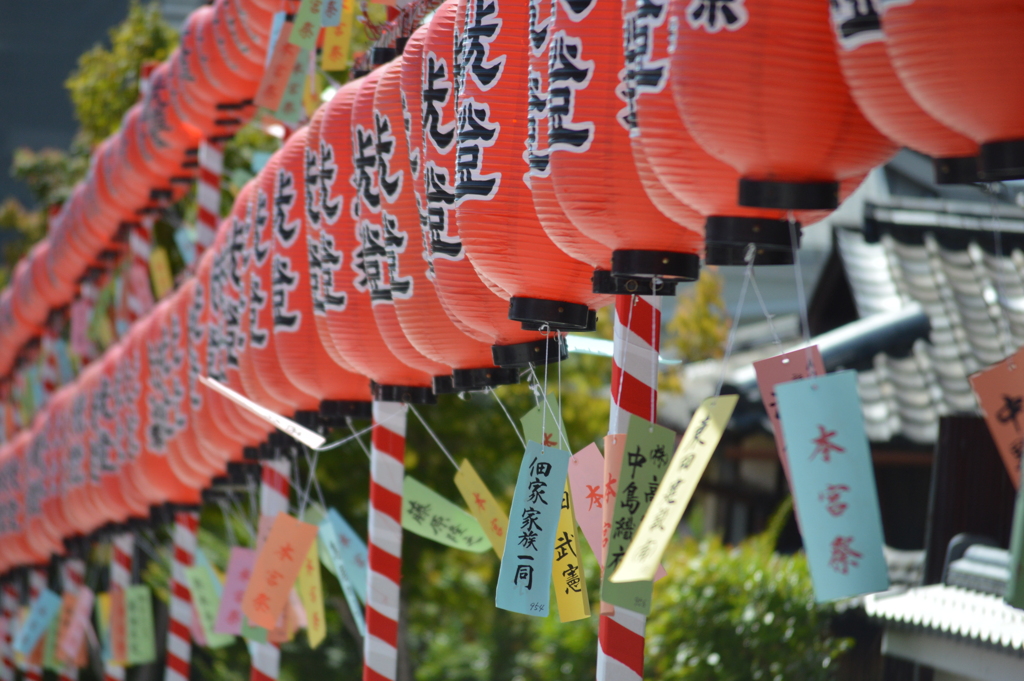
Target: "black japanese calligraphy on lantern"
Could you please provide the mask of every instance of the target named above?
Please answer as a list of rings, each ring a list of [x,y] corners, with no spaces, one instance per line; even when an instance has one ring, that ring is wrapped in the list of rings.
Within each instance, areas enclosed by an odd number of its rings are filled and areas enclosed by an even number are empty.
[[[392,174],[390,170],[396,141],[393,134],[393,128],[389,117],[383,115],[379,112],[374,113],[376,140],[377,173],[380,191],[389,203],[394,203],[401,191],[404,173],[400,170]]]
[[[560,8],[566,12],[568,17],[574,22],[578,22],[585,18],[589,15],[590,11],[596,6],[597,0],[560,0]]]
[[[274,253],[272,260],[272,295],[273,327],[275,332],[280,331],[294,332],[300,330],[302,319],[302,314],[300,310],[290,309],[289,300],[290,294],[298,288],[300,273],[292,267],[291,258]]]
[[[461,240],[458,236],[449,234],[450,214],[455,205],[455,187],[451,185],[447,169],[437,166],[432,160],[425,165],[424,181],[427,201],[427,228],[429,236],[428,251],[431,259],[438,257],[454,261],[460,260],[465,256]]]
[[[744,0],[691,0],[685,11],[687,22],[693,30],[698,30],[702,29],[709,33],[717,33],[722,30],[736,31],[745,26],[749,18],[747,9],[744,4]]]
[[[402,109],[405,138],[408,142],[412,140],[412,119],[405,92],[401,90],[400,95]],[[418,145],[410,142],[408,152],[410,171],[413,178],[419,177],[421,163],[420,156],[420,151]],[[419,199],[417,194],[417,204],[419,204]]]
[[[189,373],[189,391],[191,406],[194,412],[202,407],[202,400],[200,392],[197,388],[200,360],[198,354],[197,345],[201,343],[205,332],[200,321],[204,307],[204,298],[205,290],[202,284],[197,279],[193,294],[193,300],[187,311],[189,335],[188,351]],[[242,295],[246,294],[243,281],[243,290]]]
[[[252,257],[255,265],[259,266],[265,263],[269,253],[270,247],[269,239],[265,239],[265,231],[269,221],[268,208],[268,199],[265,192],[257,187],[256,205],[253,223],[253,238]],[[211,290],[211,305],[214,305],[216,297]]]
[[[669,65],[668,57],[656,60],[652,58],[654,33],[666,20],[668,13],[667,0],[637,0],[635,7],[624,14],[624,39],[625,61],[621,89],[627,106],[620,112],[619,119],[630,132],[636,127],[636,99],[642,93],[660,93],[666,84]]]
[[[454,141],[456,121],[452,120],[445,122],[443,118],[444,107],[453,96],[453,84],[448,78],[448,69],[446,60],[432,52],[428,52],[425,61],[423,87],[421,92],[422,110],[422,126],[424,135],[439,153],[444,154],[449,152]]]
[[[319,231],[319,239],[310,234],[308,242],[313,310],[315,315],[325,316],[327,311],[340,312],[346,309],[347,297],[344,291],[335,290],[336,275],[342,267],[343,254],[335,248],[333,236],[324,231]],[[315,282],[312,278],[314,271],[317,275]]]
[[[361,201],[353,201],[351,205],[351,214],[354,219],[358,219],[361,215],[361,204],[365,203],[371,212],[376,213],[380,211],[381,199],[377,186],[376,176],[377,170],[377,147],[374,130],[367,130],[361,125],[356,125],[354,144],[352,148],[354,173],[351,179],[351,183],[361,197]]]
[[[884,40],[877,0],[830,0],[830,11],[833,25],[838,42],[846,50],[851,50],[865,44]]]
[[[338,170],[335,161],[334,147],[322,140],[320,141],[319,168],[317,176],[319,187],[319,208],[322,220],[327,224],[334,224],[342,211],[342,197],[331,197]]]
[[[501,173],[484,173],[484,155],[485,149],[494,145],[500,133],[500,123],[490,121],[490,105],[486,103],[478,104],[470,97],[462,102],[457,115],[458,142],[456,164],[456,199],[460,202],[465,199],[476,199],[487,200],[495,195],[500,185]]]
[[[588,150],[593,139],[595,124],[591,121],[576,121],[576,93],[588,87],[591,81],[595,66],[594,62],[582,59],[582,42],[579,38],[567,35],[563,29],[553,34],[549,49],[548,91],[547,108],[549,153],[559,149],[568,151],[581,152]]]
[[[280,244],[288,248],[295,242],[301,226],[301,220],[288,220],[288,214],[294,203],[296,198],[294,186],[294,178],[291,172],[283,169],[277,173],[277,184],[274,199],[274,235]]]
[[[307,145],[303,152],[305,216],[312,227],[320,227],[320,203],[318,194],[319,184],[319,159],[315,149]]]
[[[503,21],[499,16],[499,0],[468,0],[462,44],[461,56],[463,76],[471,76],[481,90],[487,91],[499,81],[506,61],[506,54],[491,60],[490,49],[491,44],[499,35]]]
[[[372,302],[391,301],[395,298],[406,299],[412,296],[412,277],[402,277],[399,273],[397,256],[404,252],[407,242],[407,235],[399,230],[397,220],[385,211],[379,226],[367,220],[361,221],[358,234],[360,243],[353,255],[352,267],[356,274],[354,284],[360,292],[369,291]]]
[[[553,12],[556,5],[550,0],[529,0],[529,28],[530,46],[532,53],[536,56],[541,56],[547,44],[549,32],[553,18]]]
[[[259,320],[267,302],[267,295],[263,289],[260,275],[251,272],[250,278],[249,317],[250,327],[248,340],[250,347],[261,349],[266,348],[268,339],[267,330],[260,328]]]
[[[524,156],[529,168],[529,176],[544,177],[548,175],[550,156],[549,149],[540,147],[539,134],[541,126],[547,124],[547,111],[548,97],[544,84],[544,75],[531,68],[528,73],[527,82],[528,88],[527,111],[527,133],[526,148]]]

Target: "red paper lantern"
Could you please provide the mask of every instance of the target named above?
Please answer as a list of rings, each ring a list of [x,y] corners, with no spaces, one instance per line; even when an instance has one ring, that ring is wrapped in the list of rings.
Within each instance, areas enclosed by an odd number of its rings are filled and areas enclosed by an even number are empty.
[[[739,205],[780,210],[833,210],[839,203],[839,181],[865,173],[895,152],[895,145],[871,126],[857,108],[843,79],[831,39],[827,4],[813,0],[764,0],[752,5],[732,1],[723,9],[717,3],[673,1],[673,11],[678,20],[678,41],[672,60],[671,77],[675,98],[690,133],[705,150],[740,173],[738,193]],[[745,241],[791,249],[789,224],[755,223],[738,239],[733,225],[706,225],[706,241]]]
[[[417,191],[424,198],[427,228],[426,244],[440,302],[451,319],[468,335],[492,344],[492,358],[498,366],[513,367],[562,357],[562,349],[554,338],[546,339],[536,332],[522,329],[520,324],[507,319],[508,303],[504,292],[496,293],[482,278],[473,266],[462,243],[455,201],[456,151],[455,129],[456,119],[453,48],[458,0],[449,0],[438,8],[430,24],[415,32],[406,48],[407,55],[402,68],[402,87],[410,113],[412,146],[418,151],[423,170],[414,180]],[[422,57],[417,61],[416,45],[422,42]]]
[[[551,8],[548,16],[538,7],[541,22],[531,35],[546,35],[547,41],[534,51],[534,64],[539,70],[547,56],[546,89],[537,93],[537,160],[531,165],[536,172],[546,161],[556,197],[565,215],[579,231],[612,250],[611,261],[601,264],[616,276],[675,281],[695,280],[699,274],[702,222],[700,215],[666,191],[650,169],[642,149],[635,155],[632,147],[640,144],[636,124],[635,99],[637,90],[646,87],[650,72],[637,52],[635,16],[629,12],[627,24],[627,59],[623,58],[623,15],[621,2],[541,3]],[[652,202],[652,194],[662,202],[664,213]],[[610,290],[626,293],[611,285]]]
[[[978,144],[935,120],[912,98],[895,72],[886,48],[886,41],[875,0],[862,3],[843,0],[830,4],[840,66],[853,97],[868,120],[885,135],[901,144],[933,157],[936,182],[940,184],[969,183],[979,181],[977,161]]]
[[[967,5],[949,0],[916,0],[882,4],[887,52],[900,79],[918,105],[942,124],[980,144],[979,169],[981,178],[990,182],[1024,178],[1024,71],[1024,42],[1024,6],[1014,0],[978,0]]]
[[[356,188],[368,188],[351,180],[359,178],[352,158],[359,157],[359,146],[355,144],[354,106],[357,94],[366,85],[367,79],[362,77],[343,86],[327,105],[321,129],[321,182],[322,200],[338,209],[322,217],[322,228],[337,258],[326,259],[323,250],[321,256],[325,275],[333,285],[332,295],[344,296],[345,305],[328,306],[326,312],[327,322],[335,347],[349,365],[376,383],[374,398],[388,400],[396,397],[405,401],[433,401],[432,375],[401,362],[385,340],[374,316],[370,287],[355,264],[361,264],[364,247],[354,215],[360,200]],[[372,150],[363,147],[364,153]]]
[[[319,287],[321,262],[318,251],[311,252],[307,244],[307,206],[315,202],[316,160],[306,155],[309,128],[302,128],[290,137],[281,152],[281,161],[277,173],[274,207],[274,230],[269,242],[272,279],[272,297],[275,307],[272,329],[274,348],[283,371],[296,387],[320,401],[325,400],[340,404],[325,405],[325,409],[365,412],[371,398],[368,379],[345,369],[333,361],[319,339],[315,319],[313,287]],[[280,220],[276,215],[279,210],[282,214]]]
[[[388,254],[397,264],[393,273],[406,287],[400,296],[393,281],[392,302],[403,332],[415,349],[432,360],[451,367],[451,380],[435,377],[435,391],[484,389],[498,385],[519,383],[518,371],[514,368],[500,369],[493,364],[490,344],[469,336],[456,326],[442,305],[432,279],[431,262],[424,243],[430,238],[429,230],[422,230],[428,216],[416,186],[421,167],[418,150],[413,153],[408,142],[412,116],[403,103],[401,80],[404,63],[417,48],[422,64],[422,40],[411,49],[407,42],[403,56],[385,66],[374,96],[374,114],[379,140],[391,146],[379,159],[379,168],[388,170],[399,183],[396,192],[381,191],[382,223],[392,221],[396,232],[405,232],[400,244],[397,240],[385,241]]]
[[[35,419],[25,446],[22,485],[25,491],[26,506],[25,523],[27,531],[26,536],[29,547],[38,555],[49,556],[62,550],[61,537],[51,531],[52,527],[45,517],[44,504],[49,494],[49,473],[45,456],[45,436],[48,425],[48,413],[40,412]]]
[[[609,302],[609,298],[592,292],[591,266],[569,257],[551,241],[538,220],[528,180],[529,167],[524,158],[524,144],[528,135],[529,51],[523,49],[529,37],[529,5],[525,2],[495,2],[488,3],[466,2],[461,34],[461,72],[455,77],[458,100],[457,132],[456,203],[462,240],[472,262],[481,275],[510,296],[509,317],[535,328],[545,325],[554,330],[592,329],[596,319],[595,309]]]

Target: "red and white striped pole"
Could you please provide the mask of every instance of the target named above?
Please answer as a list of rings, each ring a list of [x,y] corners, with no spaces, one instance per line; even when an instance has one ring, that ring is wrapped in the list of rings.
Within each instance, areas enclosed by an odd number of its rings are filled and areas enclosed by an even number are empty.
[[[660,345],[661,313],[655,297],[617,296],[615,306],[615,321],[613,341],[613,359],[609,434],[625,436],[631,413],[654,422],[656,416],[657,388],[657,375]],[[643,681],[646,616],[614,605],[614,614],[600,615],[596,681]],[[609,473],[616,476],[619,471],[610,471],[606,469],[604,474],[607,481]],[[611,610],[611,606],[602,603],[602,613]]]
[[[142,217],[139,221],[132,224],[128,236],[130,263],[129,268],[135,275],[131,280],[135,284],[126,288],[126,296],[125,305],[128,315],[128,321],[133,322],[146,315],[152,307],[154,302],[149,285],[149,264],[152,251],[153,234],[155,219],[151,216],[147,215]]]
[[[61,579],[63,591],[67,593],[75,594],[80,587],[84,585],[86,568],[85,561],[78,558],[69,558],[61,564]],[[73,661],[59,670],[58,677],[59,681],[78,681],[79,669]]]
[[[223,172],[223,142],[204,140],[200,142],[198,153],[198,179],[196,191],[197,211],[195,254],[194,263],[198,263],[202,253],[213,244],[220,219],[221,187],[221,179]]]
[[[290,462],[285,459],[265,462],[262,467],[260,494],[260,516],[275,517],[280,513],[288,511],[290,490]],[[258,643],[253,645],[252,652],[250,681],[277,681],[280,670],[280,651],[277,645],[270,643]]]
[[[134,550],[134,535],[130,533],[122,533],[114,536],[111,546],[110,579],[110,591],[119,590],[123,592],[131,585],[132,565]],[[125,681],[125,668],[108,660],[105,664],[104,675],[105,681]]]
[[[35,602],[47,585],[47,579],[45,570],[41,568],[32,568],[29,572],[29,600],[30,604]],[[43,677],[43,670],[41,666],[34,663],[30,660],[24,664],[24,681],[42,681]]]
[[[0,614],[4,621],[3,637],[0,641],[0,681],[15,681],[15,668],[13,650],[13,630],[18,609],[18,592],[16,586],[10,582],[4,583],[0,592]]]
[[[400,602],[402,531],[401,522],[404,473],[404,456],[408,406],[401,403],[373,401],[373,415],[370,504],[368,526],[368,574],[364,652],[363,681],[395,681],[397,674],[398,631]]]
[[[167,649],[164,681],[188,681],[190,676],[191,652],[191,624],[193,608],[185,570],[193,565],[197,542],[199,515],[197,511],[177,511],[174,516],[173,551],[171,573],[170,613],[167,640]]]

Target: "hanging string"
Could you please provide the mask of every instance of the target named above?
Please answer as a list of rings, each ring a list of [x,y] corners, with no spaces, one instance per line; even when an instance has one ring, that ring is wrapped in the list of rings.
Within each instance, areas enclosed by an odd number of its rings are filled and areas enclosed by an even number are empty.
[[[760,291],[756,280],[756,276],[752,269],[751,274],[751,284],[757,298],[763,314],[767,321],[774,345],[781,346],[781,340],[774,326],[773,320],[774,315],[770,314]]]
[[[801,318],[802,332],[805,343],[809,344],[810,340],[810,334],[809,321],[806,296],[799,253],[798,228],[794,216],[793,211],[788,211],[788,217],[793,257],[797,298],[799,311]]]
[[[489,387],[488,391],[495,399],[504,413],[512,427],[512,428],[524,449],[526,446],[526,442],[515,422],[501,399],[493,387]]]
[[[559,358],[557,370],[557,414],[554,415],[556,424],[559,428],[561,441],[567,451],[572,452],[571,446],[568,440],[567,432],[564,426],[562,414],[562,363]],[[560,332],[557,336],[559,345],[559,356],[561,356],[561,351],[563,336]]]
[[[546,430],[547,404],[548,380],[549,356],[549,346],[547,333],[549,328],[547,324],[543,324],[540,329],[544,335],[545,339],[545,353],[544,376],[544,380],[542,392],[543,404],[545,405],[542,409],[541,449],[544,450],[545,443],[542,441],[545,440],[544,434]]]
[[[302,447],[303,454],[307,462],[307,472],[308,482],[300,496],[298,518],[303,517],[316,477],[316,472],[320,451],[316,449],[311,458],[307,447]]]
[[[354,431],[352,435],[345,437],[330,444],[326,444],[320,447],[310,449],[316,452],[321,452],[330,451],[342,446],[364,434],[373,430],[377,425],[381,425],[397,417],[400,412],[396,412],[375,424],[367,427],[359,431]]]
[[[454,458],[429,425],[414,406],[410,404],[408,407],[411,412],[415,415],[438,446],[455,468],[458,471],[460,467]]]
[[[650,413],[652,426],[649,427],[649,432],[653,432],[653,424],[656,419],[656,404],[658,388],[658,375],[660,356],[660,331],[658,323],[661,312],[661,298],[657,295],[653,296],[655,303],[652,307],[651,341],[653,354],[651,365]],[[653,282],[659,281],[655,278],[652,282],[652,290],[656,293],[657,287]]]
[[[745,255],[746,266],[736,310],[734,322],[731,328],[727,339],[727,343],[722,361],[719,379],[714,395],[716,397],[720,396],[723,387],[728,365],[728,361],[731,356],[736,334],[739,324],[739,319],[742,313],[748,284],[751,281],[755,256],[755,244],[749,243]]]
[[[362,439],[362,438],[357,435],[352,417],[346,417],[346,423],[351,433],[355,436],[355,440],[366,456],[368,460],[372,458],[371,452]]]

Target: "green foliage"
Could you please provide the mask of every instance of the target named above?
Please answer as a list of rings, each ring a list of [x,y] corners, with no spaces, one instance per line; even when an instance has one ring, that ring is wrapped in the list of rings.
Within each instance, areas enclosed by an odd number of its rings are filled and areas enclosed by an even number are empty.
[[[730,325],[722,295],[722,278],[710,268],[704,268],[695,286],[686,294],[679,296],[674,316],[664,325],[666,347],[674,349],[687,363],[722,356]]]
[[[110,30],[110,48],[98,44],[79,57],[77,69],[70,75],[65,84],[69,92],[80,127],[80,135],[89,146],[94,145],[117,130],[122,116],[138,99],[140,70],[144,63],[164,61],[177,44],[177,33],[161,18],[158,5],[153,3],[145,7],[133,0],[126,20]]]
[[[853,644],[849,639],[837,639],[829,633],[832,606],[816,604],[804,554],[782,556],[773,552],[776,537],[792,506],[788,503],[778,513],[767,531],[734,547],[725,546],[717,536],[698,542],[692,538],[667,553],[664,561],[669,575],[656,586],[653,614],[648,623],[647,677],[667,681],[785,681],[826,681],[835,677],[837,658]]]
[[[31,246],[45,235],[46,221],[42,211],[31,211],[24,208],[16,199],[10,198],[0,204],[0,288],[8,283],[15,264],[26,254]]]
[[[74,184],[85,176],[89,161],[88,150],[76,143],[72,145],[71,153],[54,149],[46,149],[35,151],[25,148],[16,149],[14,153],[11,174],[15,178],[25,183],[38,204],[44,208],[59,204],[67,199]]]

